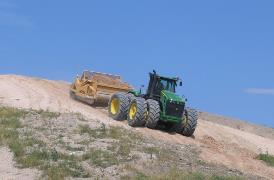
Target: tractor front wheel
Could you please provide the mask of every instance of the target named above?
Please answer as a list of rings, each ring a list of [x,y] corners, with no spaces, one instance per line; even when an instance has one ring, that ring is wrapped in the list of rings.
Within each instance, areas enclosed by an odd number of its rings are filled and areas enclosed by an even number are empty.
[[[134,99],[133,99],[130,104],[128,112],[127,121],[128,119],[128,124],[133,127],[140,127],[145,125],[146,114],[147,110],[146,103],[145,99],[138,97]]]
[[[198,112],[195,110],[190,108],[186,108],[184,116],[183,126],[182,130],[179,133],[183,135],[188,137],[192,136],[195,131],[195,130],[197,126],[198,116]]]
[[[160,116],[160,106],[158,102],[154,100],[150,99],[149,99],[145,102],[147,102],[147,116],[146,127],[150,128],[151,129],[156,129],[156,127],[157,127]]]

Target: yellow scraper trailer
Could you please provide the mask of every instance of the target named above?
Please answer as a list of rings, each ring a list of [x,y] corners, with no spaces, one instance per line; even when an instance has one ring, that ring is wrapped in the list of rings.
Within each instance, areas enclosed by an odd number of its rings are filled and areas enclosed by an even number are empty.
[[[84,71],[81,77],[77,77],[74,83],[71,85],[70,92],[71,97],[78,100],[86,103],[92,105],[97,104],[95,105],[107,106],[110,98],[114,93],[119,92],[127,92],[132,89],[130,85],[122,80],[120,76],[103,73],[98,72]]]

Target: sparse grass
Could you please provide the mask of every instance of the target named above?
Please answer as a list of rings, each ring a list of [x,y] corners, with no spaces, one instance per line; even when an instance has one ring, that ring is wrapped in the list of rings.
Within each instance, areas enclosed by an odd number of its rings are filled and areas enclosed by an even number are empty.
[[[0,110],[0,143],[8,145],[9,147],[14,153],[16,157],[22,155],[23,153],[23,148],[21,143],[19,139],[19,134],[17,130],[15,130],[19,128],[22,126],[19,119],[25,116],[26,113],[23,111],[14,109],[14,108],[1,107]]]
[[[31,136],[33,135],[29,135],[24,138],[24,143],[25,145],[30,147],[37,146],[38,148],[45,147],[46,145],[43,141],[36,139],[33,137]]]
[[[21,126],[20,120],[19,122],[17,118],[13,118],[7,119],[9,118],[3,118],[3,120],[2,118],[0,122],[1,126],[2,126],[6,128],[20,128]]]
[[[20,118],[24,118],[27,113],[26,112],[21,110],[17,110],[13,108],[1,107],[0,110],[0,140],[1,144],[3,144],[8,145],[8,146],[13,153],[14,153],[15,159],[22,167],[32,167],[40,164],[38,161],[42,155],[35,151],[27,154],[26,152],[26,148],[29,147],[36,145],[39,147],[42,145],[42,142],[35,139],[31,137],[28,137],[24,139],[20,139],[20,136],[17,130],[17,129],[22,128],[22,126],[20,122]]]
[[[80,164],[84,161],[88,162],[93,165],[103,169],[109,167],[123,164],[125,162],[129,162],[136,158],[133,153],[136,151],[143,152],[149,154],[155,155],[161,164],[167,161],[171,162],[172,157],[176,157],[171,152],[164,148],[158,147],[156,145],[151,147],[144,147],[145,138],[131,131],[118,127],[107,127],[103,124],[98,128],[93,129],[86,125],[79,126],[76,133],[84,134],[88,134],[90,140],[86,140],[81,143],[85,144],[88,148],[89,143],[104,139],[110,140],[106,151],[98,148],[92,149],[82,156],[77,157],[70,155],[62,154],[54,149],[49,148],[45,143],[35,138],[27,126],[25,128],[19,119],[31,116],[28,112],[11,108],[0,108],[0,145],[7,145],[14,154],[15,161],[23,168],[36,168],[42,171],[43,174],[41,178],[53,180],[58,179],[65,179],[66,177],[85,178],[90,176]],[[134,167],[126,172],[133,172],[133,176],[130,174],[122,178],[127,179],[148,180],[187,179],[192,180],[201,179],[218,180],[222,179],[229,180],[236,180],[241,178],[235,177],[209,176],[199,173],[193,172],[189,173],[183,172],[173,167],[169,172],[155,175],[138,172]],[[34,114],[46,119],[46,120],[59,117],[60,114],[47,111],[30,111],[35,112]],[[60,143],[63,144],[65,149],[71,151],[83,150],[85,149],[71,147],[62,140],[63,135],[59,135]]]
[[[143,152],[147,153],[148,154],[154,155],[159,159],[157,160],[164,161],[165,161],[172,158],[172,154],[173,152],[167,150],[159,147],[143,147]]]
[[[118,159],[120,164],[122,162],[127,162],[132,160],[136,158],[130,154],[133,150],[137,150],[140,146],[142,146],[140,142],[144,139],[139,135],[131,131],[126,130],[119,127],[111,127],[107,130],[108,138],[114,139],[115,141],[109,149],[110,150],[116,154],[114,154]]]
[[[42,168],[45,170],[43,176],[46,177],[51,180],[62,179],[64,179],[69,176],[74,177],[87,178],[91,176],[79,165],[78,164],[76,160],[64,160],[58,163],[48,164]]]
[[[184,172],[176,168],[172,168],[166,173],[165,173],[157,175],[148,175],[142,172],[136,172],[134,176],[125,176],[120,179],[129,180],[240,180],[244,179],[242,177],[230,176],[223,176],[211,175],[207,175],[197,172]]]
[[[102,126],[98,128],[93,128],[95,129],[90,128],[89,125],[81,125],[79,126],[79,130],[80,134],[84,134],[86,133],[90,135],[92,137],[98,139],[96,138],[102,139],[106,138],[125,141],[125,140],[133,142],[134,140],[134,142],[138,141],[141,137],[135,133],[128,131],[120,127],[115,127],[113,126],[106,128],[104,124],[102,124]]]
[[[46,170],[43,175],[45,177],[49,177],[47,178],[53,180],[58,179],[65,179],[65,177],[69,174],[67,168],[62,166],[63,165],[49,165],[45,168]]]
[[[208,165],[208,163],[200,159],[197,159],[194,161],[197,165],[204,166]]]
[[[131,144],[127,143],[121,143],[121,141],[118,145],[118,150],[117,151],[121,157],[128,157],[128,156],[130,153],[132,149],[132,148]]]
[[[131,157],[130,154],[132,150],[137,148],[138,144],[138,142],[141,138],[140,136],[135,133],[125,130],[119,127],[107,127],[107,128],[103,125],[102,124],[101,128],[96,128],[92,129],[87,125],[83,126],[79,126],[79,130],[80,134],[84,134],[85,133],[89,134],[92,138],[98,139],[110,139],[114,140],[114,141],[111,146],[108,147],[107,150],[102,150],[98,149],[96,150],[92,150],[84,156],[85,161],[86,160],[90,159],[91,163],[97,166],[103,167],[107,167],[131,160],[136,157]]]
[[[133,132],[127,131],[119,127],[112,127],[106,128],[103,126],[100,128],[91,129],[88,125],[84,125],[86,126],[79,126],[80,132],[80,134],[88,133],[90,136],[96,139],[114,139],[115,141],[112,146],[108,148],[111,151],[116,153],[115,156],[120,156],[121,159],[126,159],[133,148],[134,149],[136,146],[138,141],[141,137]]]
[[[50,151],[49,151],[45,149],[44,150],[38,151],[39,150],[34,151],[29,154],[26,154],[17,158],[17,162],[24,168],[34,167],[38,168],[43,171],[43,176],[46,177],[51,180],[59,179],[63,179],[66,177],[73,177],[84,178],[89,177],[89,175],[82,167],[79,163],[80,161],[81,160],[73,156],[61,154],[54,150]]]
[[[79,121],[87,122],[88,120],[85,119],[81,113],[75,113],[75,114],[77,117]]]
[[[83,156],[83,160],[90,160],[93,165],[98,166],[104,168],[105,168],[109,167],[113,165],[117,165],[119,161],[115,155],[109,151],[105,150],[91,150],[91,151]]]
[[[91,141],[89,140],[83,140],[77,143],[79,143],[79,144],[88,146],[89,145]]]
[[[268,165],[274,167],[274,156],[269,154],[261,154],[256,158],[263,161]]]
[[[66,146],[66,150],[71,151],[83,151],[86,149],[83,147],[76,147]]]
[[[57,112],[53,112],[46,110],[47,111],[41,110],[40,110],[36,111],[36,112],[41,115],[42,118],[50,118],[48,119],[58,118],[61,114]]]
[[[84,178],[89,176],[79,164],[77,159],[71,156],[60,154],[55,150],[51,150],[47,149],[46,144],[41,141],[34,138],[30,132],[24,132],[24,134],[19,134],[19,130],[23,127],[20,121],[21,118],[25,118],[28,112],[12,108],[4,107],[0,107],[0,145],[7,145],[14,154],[15,161],[23,168],[35,167],[43,171],[43,175],[48,179],[63,179],[67,176]],[[39,111],[40,116],[46,118],[55,118],[59,117],[60,113],[54,113],[46,111]]]
[[[18,157],[18,158],[17,162],[23,166],[25,168],[35,167],[40,166],[44,164],[44,161],[48,161],[46,160],[50,159],[50,154],[45,150],[43,150],[41,151],[36,150],[24,156],[22,156]]]
[[[19,128],[21,127],[21,123],[20,123],[19,119],[24,117],[24,116],[28,113],[22,110],[17,110],[13,108],[1,107],[0,110],[0,128],[4,128],[4,129],[8,128],[12,128],[14,129]]]
[[[244,180],[244,178],[239,176],[220,176],[214,175],[207,178],[210,180]]]
[[[0,117],[1,121],[4,119],[16,119],[24,117],[27,113],[26,111],[17,109],[15,108],[4,107],[0,107]]]
[[[59,154],[55,151],[52,151],[50,155],[50,159],[53,161],[46,161],[41,168],[43,171],[43,176],[46,177],[51,180],[60,179],[65,179],[65,177],[85,178],[90,177],[89,173],[87,173],[79,163],[81,162],[81,159],[72,155]]]
[[[105,138],[106,136],[106,131],[104,129],[100,128],[91,129],[89,126],[90,125],[81,125],[80,124],[79,129],[80,134],[84,134],[86,133],[93,137],[94,138]]]

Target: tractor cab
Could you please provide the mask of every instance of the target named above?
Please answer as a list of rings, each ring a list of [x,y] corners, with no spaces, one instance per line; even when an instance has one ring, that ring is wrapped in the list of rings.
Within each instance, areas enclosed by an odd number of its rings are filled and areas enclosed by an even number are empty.
[[[148,85],[148,87],[146,96],[149,98],[157,100],[159,100],[162,92],[164,90],[172,93],[176,93],[177,82],[179,81],[179,78],[169,78],[161,76],[159,76],[154,70],[153,73],[148,74],[150,75],[149,87]],[[181,85],[181,81],[179,84]]]

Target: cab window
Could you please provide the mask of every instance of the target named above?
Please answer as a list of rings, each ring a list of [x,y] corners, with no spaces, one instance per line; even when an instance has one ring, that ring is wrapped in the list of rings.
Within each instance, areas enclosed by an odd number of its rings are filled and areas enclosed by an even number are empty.
[[[170,91],[175,93],[175,86],[176,86],[175,82],[166,80],[164,79],[160,79],[156,84],[154,93],[157,95],[160,95],[161,91],[164,90]]]

